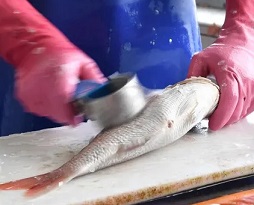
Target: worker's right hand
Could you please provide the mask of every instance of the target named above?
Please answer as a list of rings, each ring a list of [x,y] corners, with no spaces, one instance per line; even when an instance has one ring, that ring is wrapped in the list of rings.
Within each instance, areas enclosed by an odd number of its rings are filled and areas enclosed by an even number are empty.
[[[77,125],[81,120],[74,115],[70,102],[79,80],[91,79],[101,83],[104,79],[103,75],[94,61],[70,42],[66,36],[62,33],[43,16],[31,6],[28,1],[24,0],[17,1],[13,0],[4,0],[0,5],[0,55],[15,68],[16,76],[15,86],[16,95],[26,110],[37,115],[47,117],[59,123]]]
[[[27,111],[42,116],[47,117],[58,123],[76,125],[81,122],[82,118],[75,116],[73,108],[70,102],[71,101],[76,88],[76,84],[81,80],[87,79],[91,79],[98,82],[104,81],[103,76],[95,62],[89,57],[78,49],[74,47],[67,49],[58,47],[58,49],[51,45],[45,45],[45,47],[40,47],[36,48],[31,53],[16,70],[16,93],[19,100]]]

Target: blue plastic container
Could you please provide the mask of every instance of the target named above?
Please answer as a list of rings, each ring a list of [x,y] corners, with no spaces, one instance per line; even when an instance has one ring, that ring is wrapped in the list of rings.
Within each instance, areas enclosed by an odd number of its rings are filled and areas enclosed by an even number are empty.
[[[83,50],[97,62],[103,73],[107,76],[117,72],[136,72],[141,83],[148,88],[163,88],[170,84],[173,84],[185,78],[187,73],[190,60],[193,54],[201,49],[200,33],[195,14],[196,8],[194,0],[82,0],[45,0],[41,1],[33,0],[31,2],[34,6],[66,35],[73,43]],[[13,96],[13,71],[10,66],[1,61],[0,66],[0,135],[5,135],[42,129],[51,127],[60,126],[47,119],[31,115],[23,112],[22,108]]]

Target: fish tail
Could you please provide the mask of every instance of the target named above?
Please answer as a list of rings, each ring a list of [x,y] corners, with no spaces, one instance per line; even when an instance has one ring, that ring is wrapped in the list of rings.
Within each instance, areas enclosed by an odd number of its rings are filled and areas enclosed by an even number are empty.
[[[44,174],[36,176],[18,180],[0,184],[0,190],[26,190],[25,195],[25,197],[33,198],[44,194],[58,188],[58,187],[74,178],[72,174],[71,176],[70,173],[67,173],[62,170],[54,170],[54,171]]]

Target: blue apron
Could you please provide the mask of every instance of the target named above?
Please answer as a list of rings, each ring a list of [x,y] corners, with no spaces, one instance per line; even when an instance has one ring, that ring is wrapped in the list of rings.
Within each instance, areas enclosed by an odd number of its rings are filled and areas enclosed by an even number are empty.
[[[116,72],[124,72],[131,71],[137,73],[139,79],[143,85],[149,88],[163,88],[169,84],[173,84],[186,78],[191,57],[196,52],[202,50],[199,29],[196,17],[196,8],[194,0],[71,0],[30,0],[31,4],[53,23],[57,27],[76,45],[84,51],[97,62],[103,73],[107,76]],[[48,119],[32,115],[24,112],[21,106],[14,96],[14,75],[12,67],[1,60],[0,65],[0,136],[43,129],[60,126]]]

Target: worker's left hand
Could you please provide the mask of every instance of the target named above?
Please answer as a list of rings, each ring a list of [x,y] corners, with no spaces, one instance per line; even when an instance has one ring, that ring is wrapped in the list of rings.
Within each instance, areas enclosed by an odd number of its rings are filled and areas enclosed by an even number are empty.
[[[211,130],[216,130],[220,129],[226,125],[232,124],[238,121],[247,115],[254,111],[254,43],[253,39],[254,33],[254,29],[244,25],[234,24],[232,22],[232,25],[228,24],[228,28],[221,31],[219,38],[210,46],[202,51],[194,55],[191,62],[188,77],[193,76],[201,76],[206,77],[209,75],[214,75],[219,86],[221,94],[218,107],[210,117],[209,126]]]

